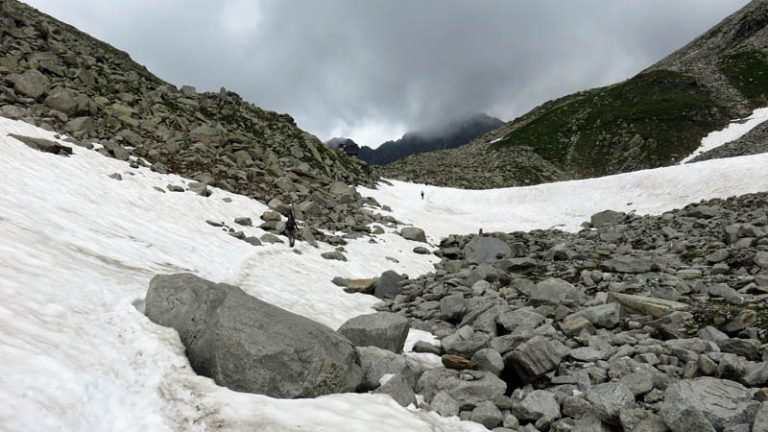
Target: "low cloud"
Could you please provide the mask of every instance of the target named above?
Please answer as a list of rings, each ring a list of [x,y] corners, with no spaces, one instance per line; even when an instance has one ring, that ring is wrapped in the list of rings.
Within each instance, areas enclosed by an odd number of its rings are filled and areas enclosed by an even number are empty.
[[[162,78],[178,85],[191,84],[205,90],[232,89],[260,107],[293,114],[300,126],[326,140],[335,135],[349,136],[362,144],[376,145],[410,130],[427,128],[448,118],[480,111],[508,120],[547,100],[578,90],[606,84],[628,78],[689,41],[747,3],[747,0],[648,0],[640,1],[586,0],[575,1],[547,0],[512,1],[502,0],[225,0],[214,2],[203,0],[118,0],[107,2],[100,0],[30,0],[30,4],[124,50]]]

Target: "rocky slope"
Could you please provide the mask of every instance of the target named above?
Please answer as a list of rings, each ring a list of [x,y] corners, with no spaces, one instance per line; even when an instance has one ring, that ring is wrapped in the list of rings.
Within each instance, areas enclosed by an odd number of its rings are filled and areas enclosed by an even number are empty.
[[[698,203],[658,216],[639,216],[610,211],[595,214],[582,231],[574,234],[553,230],[447,237],[435,253],[442,258],[435,272],[410,279],[388,272],[370,287],[387,299],[380,309],[409,317],[413,327],[431,331],[442,339],[440,348],[418,343],[416,350],[441,354],[445,368],[425,370],[412,382],[417,393],[423,394],[430,408],[443,415],[455,415],[505,430],[544,431],[681,431],[768,430],[768,267],[768,192]]]
[[[692,152],[707,133],[720,129],[731,119],[745,116],[751,109],[768,104],[768,1],[755,0],[697,39],[638,75],[622,83],[577,93],[549,102],[514,120],[493,133],[475,140],[473,150],[459,149],[441,157],[454,173],[483,171],[483,160],[502,160],[519,165],[521,148],[528,149],[560,170],[563,176],[574,178],[586,178],[674,164]],[[388,168],[384,174],[398,178],[408,178],[438,184],[451,185],[452,174],[447,175],[432,164],[435,160],[430,154],[410,158]],[[494,173],[503,178],[501,183],[487,181],[493,174],[466,180],[475,188],[507,186],[541,181],[523,169],[498,170]]]
[[[276,211],[285,212],[289,203],[296,203],[301,218],[309,221],[318,236],[318,229],[353,231],[362,229],[372,216],[360,209],[365,200],[343,184],[372,184],[376,179],[366,165],[326,147],[315,137],[299,129],[289,115],[266,111],[242,100],[240,96],[224,89],[214,93],[199,93],[189,85],[178,89],[155,76],[124,53],[34,9],[14,0],[1,0],[0,5],[0,115],[24,121],[66,134],[78,144],[89,147],[94,140],[105,145],[99,151],[108,156],[131,161],[136,165],[151,165],[155,171],[176,173],[203,183],[268,202]]]
[[[375,149],[365,146],[361,147],[358,157],[371,165],[386,165],[411,155],[438,150],[450,149],[459,147],[470,142],[479,136],[489,131],[496,129],[504,124],[501,120],[482,114],[478,114],[454,121],[447,124],[424,131],[409,132],[398,140],[385,142]]]

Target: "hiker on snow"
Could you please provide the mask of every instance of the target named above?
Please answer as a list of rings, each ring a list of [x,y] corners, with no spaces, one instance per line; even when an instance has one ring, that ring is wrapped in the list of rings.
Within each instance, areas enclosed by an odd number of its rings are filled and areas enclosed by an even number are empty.
[[[291,205],[287,218],[285,231],[289,239],[289,247],[293,247],[295,243],[295,231],[297,227],[294,214],[293,208]]]
[[[422,192],[421,190],[421,197],[422,201],[424,199],[424,195],[425,195],[423,190]]]

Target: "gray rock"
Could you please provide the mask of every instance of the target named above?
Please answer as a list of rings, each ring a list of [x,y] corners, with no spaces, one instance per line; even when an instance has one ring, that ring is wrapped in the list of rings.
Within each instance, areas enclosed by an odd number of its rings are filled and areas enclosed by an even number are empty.
[[[406,361],[404,357],[391,351],[382,349],[374,346],[358,346],[357,350],[363,375],[360,389],[365,391],[374,389],[379,387],[379,380],[386,374],[399,374],[406,368]]]
[[[234,223],[239,225],[246,226],[252,226],[252,222],[251,218],[247,217],[239,217],[234,219]]]
[[[452,321],[460,318],[465,306],[465,302],[463,294],[455,294],[444,297],[440,300],[440,317],[445,320]]]
[[[438,355],[442,355],[442,349],[440,345],[437,345],[423,341],[419,341],[414,344],[413,348],[413,352],[422,353],[428,353]]]
[[[389,270],[384,272],[374,284],[374,296],[380,298],[393,298],[402,293],[402,289],[399,285],[399,283],[406,278],[393,271]]]
[[[18,94],[35,99],[47,92],[50,85],[50,80],[45,75],[34,69],[24,71],[22,75],[10,75],[9,80],[14,83],[14,89]]]
[[[254,246],[261,246],[262,244],[261,240],[258,238],[253,236],[249,236],[243,239],[245,242],[250,244]]]
[[[416,227],[405,227],[401,229],[400,234],[404,239],[420,242],[426,243],[426,238],[424,230]]]
[[[535,304],[550,304],[557,305],[561,304],[572,305],[579,305],[584,303],[586,299],[585,294],[568,282],[557,278],[550,278],[536,284],[534,289],[529,296],[530,300]]]
[[[581,347],[572,350],[569,352],[569,356],[574,359],[579,361],[586,362],[593,362],[607,358],[608,353],[600,351],[594,348],[590,347]]]
[[[652,271],[654,267],[653,262],[648,259],[629,256],[618,256],[605,261],[602,264],[602,268],[607,271],[619,273],[646,273]]]
[[[755,264],[764,269],[768,268],[768,252],[764,251],[758,251],[755,255],[754,260]]]
[[[711,326],[706,326],[697,332],[698,337],[704,340],[716,343],[729,339],[728,335],[727,335],[716,328]]]
[[[605,210],[591,216],[590,222],[593,227],[598,229],[609,226],[618,224],[623,221],[625,217],[625,213],[618,212],[610,210]]]
[[[71,120],[66,123],[64,129],[78,136],[89,132],[96,128],[95,120],[92,117],[87,116],[83,117],[79,117]]]
[[[703,205],[695,205],[688,208],[683,211],[683,215],[687,216],[702,219],[710,219],[719,215],[721,211],[715,207]]]
[[[684,303],[643,296],[623,294],[611,292],[607,296],[607,301],[621,304],[624,309],[629,313],[634,313],[646,315],[656,318],[660,318],[674,311],[683,311],[688,309],[688,305]]]
[[[386,394],[390,396],[399,404],[404,407],[412,404],[416,405],[416,396],[413,390],[408,383],[407,379],[401,374],[397,374],[391,378],[383,385],[374,391],[374,393],[382,394]]]
[[[759,360],[761,356],[760,353],[761,345],[760,341],[752,339],[733,338],[720,341],[717,344],[722,352],[731,353],[744,357],[749,360]]]
[[[429,255],[430,253],[429,249],[426,248],[421,246],[418,246],[413,249],[413,251],[414,253],[422,255]]]
[[[709,287],[708,291],[711,296],[720,297],[732,304],[743,304],[745,300],[743,296],[741,295],[735,290],[724,283],[720,283]]]
[[[59,88],[53,91],[45,100],[45,105],[53,109],[61,112],[71,117],[77,114],[78,108],[78,104],[74,97],[74,95],[69,89]]]
[[[651,412],[644,409],[638,408],[636,409],[629,408],[625,409],[621,409],[619,417],[621,426],[625,432],[668,432],[669,430],[661,417]]]
[[[610,428],[599,419],[596,415],[592,414],[588,414],[583,416],[576,420],[572,432],[613,432],[614,430]]]
[[[496,320],[497,323],[502,326],[511,333],[514,333],[518,331],[531,331],[545,322],[546,318],[542,315],[527,309],[515,309],[517,310],[507,312],[500,314]]]
[[[492,401],[486,401],[480,403],[470,414],[470,420],[481,424],[487,428],[491,429],[502,423],[502,413]]]
[[[457,416],[459,412],[459,403],[454,399],[445,391],[439,391],[432,399],[430,403],[431,409],[442,416],[447,417]]]
[[[276,243],[284,243],[284,241],[277,236],[271,233],[264,233],[260,238],[261,241],[265,243],[275,244]]]
[[[9,134],[7,135],[23,143],[29,147],[43,152],[55,154],[67,157],[73,153],[72,148],[60,144],[55,141],[39,138],[30,137],[16,134]]]
[[[504,362],[501,354],[497,351],[490,348],[479,349],[472,357],[471,360],[476,363],[476,368],[479,370],[485,370],[497,376],[501,375],[504,368]]]
[[[564,318],[563,321],[567,322],[579,318],[583,318],[587,320],[596,327],[601,328],[607,328],[611,329],[616,327],[620,321],[620,314],[621,308],[618,303],[608,303],[583,309]]]
[[[356,350],[350,342],[325,326],[271,305],[247,294],[235,286],[213,283],[190,274],[157,275],[151,280],[146,299],[146,314],[154,322],[177,330],[193,368],[199,374],[213,378],[216,383],[236,391],[257,393],[280,398],[313,397],[331,393],[353,391],[360,385],[362,375]]]
[[[673,431],[682,430],[693,430],[688,428],[696,426],[698,431],[711,430],[721,430],[727,426],[744,423],[750,421],[750,400],[749,393],[746,388],[736,382],[708,377],[702,377],[691,380],[686,380],[675,382],[666,389],[664,402],[661,407],[661,415]]]
[[[749,366],[745,369],[742,381],[746,384],[750,386],[763,386],[768,385],[768,362],[759,362],[761,363],[756,363]]]
[[[752,426],[752,432],[768,432],[768,402],[763,402],[757,412],[754,422]]]
[[[423,394],[427,401],[443,390],[456,401],[460,407],[474,407],[482,402],[491,400],[504,394],[507,386],[505,382],[491,373],[483,371],[470,371],[474,373],[461,376],[459,371],[441,368],[436,368],[425,371],[418,380],[416,389],[417,393]]]
[[[491,336],[484,333],[474,331],[471,326],[465,326],[442,340],[442,346],[444,351],[448,354],[457,355],[469,358],[473,356],[475,352],[487,346]]]
[[[407,318],[397,314],[386,312],[379,312],[371,314],[364,315],[353,318],[344,323],[338,330],[339,333],[347,338],[357,346],[373,346],[388,350],[397,353],[402,353],[405,341],[409,332],[410,326]]]
[[[533,381],[545,373],[557,367],[570,350],[557,340],[548,338],[543,336],[536,336],[516,348],[505,356],[505,360],[510,364],[520,378],[526,381]]]
[[[687,407],[676,411],[669,410],[667,411],[662,411],[662,417],[666,425],[670,428],[672,432],[716,432],[716,430],[705,416],[702,411],[694,407]]]
[[[330,260],[347,261],[347,260],[346,256],[342,253],[338,251],[331,251],[327,252],[321,253],[322,258]]]
[[[206,197],[210,196],[213,192],[208,189],[207,184],[200,182],[190,182],[188,185],[189,190],[201,196]]]
[[[488,263],[510,256],[511,250],[507,243],[495,237],[477,236],[469,241],[464,247],[463,251],[465,259],[468,263],[480,264],[483,263]]]
[[[615,425],[620,424],[619,414],[622,409],[629,408],[635,403],[634,395],[622,382],[610,382],[592,386],[586,393],[586,398],[590,403],[598,416],[604,422]]]
[[[535,422],[543,417],[551,421],[560,417],[560,407],[552,392],[541,390],[534,390],[526,395],[521,401],[516,401],[511,408],[511,413],[520,420],[525,421]]]

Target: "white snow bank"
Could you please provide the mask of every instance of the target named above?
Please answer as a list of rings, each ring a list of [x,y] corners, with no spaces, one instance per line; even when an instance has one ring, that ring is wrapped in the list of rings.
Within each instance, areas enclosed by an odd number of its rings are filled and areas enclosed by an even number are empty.
[[[395,216],[402,221],[423,228],[431,241],[436,242],[451,233],[476,233],[481,227],[485,232],[542,229],[553,227],[576,232],[583,221],[588,221],[592,214],[606,209],[643,214],[657,214],[701,200],[768,190],[768,175],[764,172],[768,162],[768,154],[755,155],[714,160],[591,179],[544,184],[526,187],[483,190],[467,190],[391,181],[393,186],[380,184],[378,189],[357,188],[363,195],[372,196],[382,204],[388,205],[397,211]],[[421,191],[426,192],[424,201],[420,196]]]
[[[732,122],[722,130],[712,132],[702,139],[700,147],[680,162],[680,164],[684,164],[704,153],[736,140],[745,135],[757,126],[768,120],[768,108],[761,108],[755,110],[750,116],[745,119],[739,120]]]
[[[257,222],[266,205],[216,189],[211,197],[204,198],[191,193],[161,193],[152,187],[187,183],[181,177],[131,169],[125,163],[73,145],[74,155],[70,158],[35,151],[6,135],[10,133],[52,139],[54,134],[21,122],[0,118],[0,365],[0,430],[7,431],[139,431],[221,430],[236,431],[358,431],[461,431],[484,430],[478,425],[404,409],[385,396],[348,394],[301,400],[281,400],[230,391],[192,372],[175,331],[152,324],[134,305],[141,305],[153,274],[189,271],[211,280],[238,284],[252,295],[335,328],[352,316],[372,312],[373,297],[347,294],[329,281],[335,276],[371,277],[389,269],[414,276],[431,270],[435,257],[412,254],[413,244],[392,233],[380,237],[376,245],[360,239],[347,245],[349,262],[327,261],[318,256],[330,247],[316,249],[299,242],[297,255],[283,245],[253,247],[207,224],[206,220],[223,221],[234,227],[234,217],[247,216]],[[408,340],[431,339],[430,335],[415,331]],[[237,227],[250,235],[263,234],[259,228]],[[108,175],[121,172],[123,181],[112,180]]]

